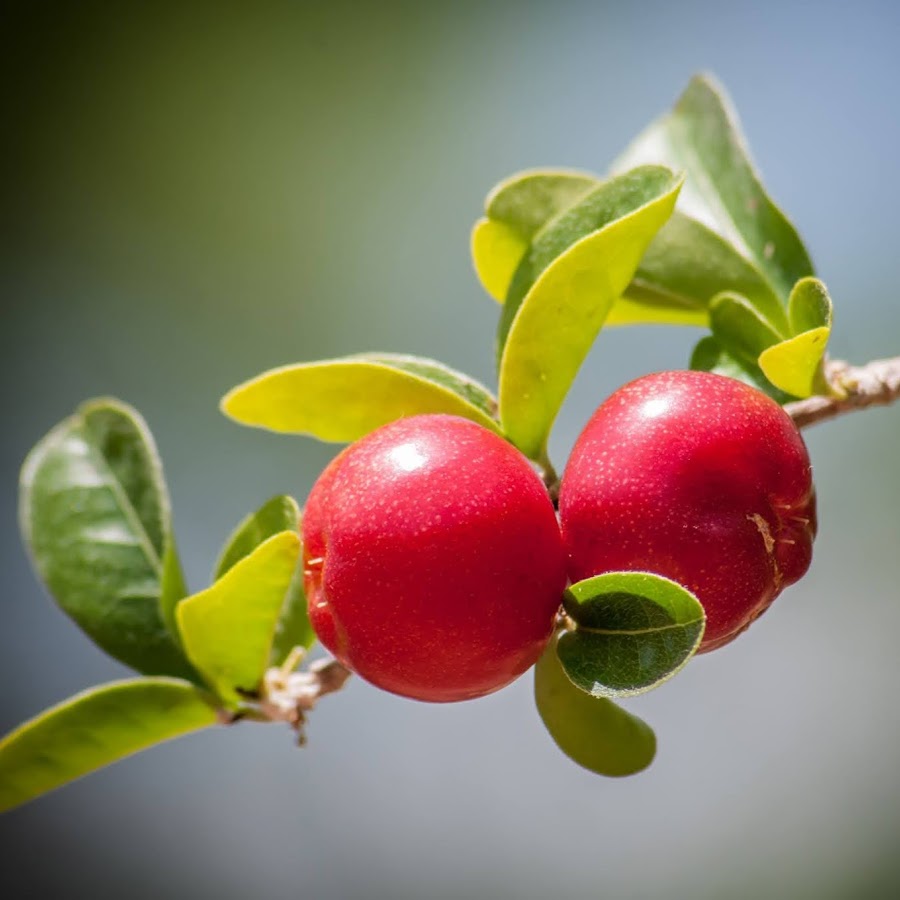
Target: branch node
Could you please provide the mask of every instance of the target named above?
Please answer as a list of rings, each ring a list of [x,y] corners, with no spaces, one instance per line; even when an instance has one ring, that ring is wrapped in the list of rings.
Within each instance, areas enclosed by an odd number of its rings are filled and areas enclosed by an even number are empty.
[[[854,366],[842,360],[829,361],[825,367],[825,377],[831,391],[828,395],[818,395],[786,404],[784,408],[793,419],[799,429],[836,417],[845,413],[878,405],[888,405],[900,399],[900,356],[891,359],[874,360],[862,366]]]

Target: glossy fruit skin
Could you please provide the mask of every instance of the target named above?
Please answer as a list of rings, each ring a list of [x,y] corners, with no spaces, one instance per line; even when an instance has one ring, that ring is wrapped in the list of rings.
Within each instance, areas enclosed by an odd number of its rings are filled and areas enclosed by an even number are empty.
[[[713,650],[731,641],[765,611],[782,589],[798,580],[808,570],[817,523],[811,467],[805,444],[789,416],[775,401],[756,389],[734,379],[705,372],[677,371],[648,375],[618,389],[597,409],[577,441],[562,478],[559,500],[560,521],[568,559],[569,577],[573,582],[611,570],[645,570],[666,576],[691,589],[705,608],[708,623],[699,652]]]
[[[340,453],[318,479],[309,497],[303,520],[304,580],[312,626],[325,647],[361,677],[389,692],[421,700],[442,702],[469,699],[493,692],[517,678],[537,660],[550,637],[565,584],[565,556],[554,510],[546,489],[526,459],[506,441],[474,422],[448,415],[421,415],[398,420],[373,432]]]

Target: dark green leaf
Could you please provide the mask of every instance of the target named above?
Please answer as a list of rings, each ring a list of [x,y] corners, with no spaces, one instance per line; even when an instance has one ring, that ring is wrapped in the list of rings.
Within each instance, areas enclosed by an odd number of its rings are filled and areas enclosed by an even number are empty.
[[[731,293],[722,293],[715,297],[710,306],[710,325],[713,335],[729,354],[748,367],[756,365],[759,355],[767,348],[779,342],[783,338],[759,313],[747,299],[739,295]]]
[[[207,697],[188,682],[171,678],[142,678],[110,684],[81,693],[25,723],[0,741],[0,811],[5,811],[147,747],[216,723],[217,714]]]
[[[269,664],[275,634],[288,592],[296,572],[300,555],[300,540],[296,530],[279,533],[265,541],[239,561],[209,588],[182,601],[175,610],[183,644],[190,660],[225,704],[238,706],[244,694],[256,691]]]
[[[759,271],[724,239],[701,223],[676,210],[651,243],[622,301],[614,305],[608,324],[626,324],[632,322],[669,322],[705,325],[708,321],[708,307],[713,297],[724,291],[734,292],[751,299],[754,306],[780,330],[787,329],[787,320],[781,303]]]
[[[549,222],[534,239],[532,246],[516,273],[503,310],[499,333],[499,395],[500,417],[505,435],[530,458],[541,458],[552,423],[579,368],[615,302],[628,285],[649,242],[672,212],[681,182],[667,170],[649,166],[607,182],[575,206]]]
[[[635,774],[650,765],[656,753],[656,738],[651,728],[639,718],[631,715],[607,698],[592,696],[574,685],[564,672],[556,650],[558,635],[552,640],[535,667],[535,701],[542,721],[558,747],[576,763],[593,772],[607,776],[625,776]]]
[[[351,442],[395,419],[423,413],[447,413],[469,418],[495,431],[500,430],[495,418],[496,402],[488,390],[474,380],[435,361],[416,357],[383,353],[363,354],[337,359],[287,366],[269,371],[233,389],[222,401],[222,411],[240,423],[282,432],[310,434],[324,441]]]
[[[572,585],[564,594],[564,607],[577,628],[560,636],[557,648],[562,665],[572,683],[593,696],[622,697],[650,690],[669,678],[683,667],[699,646],[705,626],[705,616],[699,601],[683,587],[666,578],[645,572],[614,572],[593,577]]]
[[[777,294],[785,300],[797,280],[814,272],[809,257],[794,227],[769,198],[751,162],[737,117],[722,88],[707,76],[698,76],[692,80],[672,111],[654,123],[636,139],[614,166],[614,171],[622,171],[643,163],[656,163],[687,172],[687,177],[678,208],[713,229],[751,260],[769,281]]]
[[[97,400],[85,404],[48,434],[28,455],[20,479],[20,522],[24,539],[32,554],[37,571],[61,607],[108,654],[143,673],[196,677],[166,626],[161,601],[165,580],[168,606],[178,592],[177,577],[171,569],[166,575],[164,561],[170,534],[169,505],[156,449],[145,423],[133,409],[115,400]]]

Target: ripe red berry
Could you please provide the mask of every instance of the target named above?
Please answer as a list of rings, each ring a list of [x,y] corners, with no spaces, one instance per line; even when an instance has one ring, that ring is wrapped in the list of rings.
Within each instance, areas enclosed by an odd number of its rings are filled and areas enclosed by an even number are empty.
[[[778,404],[758,390],[733,379],[702,372],[680,371],[654,374],[627,384],[608,398],[593,415],[575,445],[562,479],[559,502],[560,519],[572,582],[608,571],[643,570],[669,577],[690,589],[704,606],[708,620],[700,652],[721,647],[750,625],[786,586],[798,580],[809,567],[816,528],[815,498],[807,449],[791,419]]]
[[[546,490],[527,460],[507,442],[476,423],[450,415],[424,415],[398,420],[374,432],[342,451],[319,478],[310,495],[303,519],[305,582],[311,621],[320,640],[341,661],[371,683],[397,694],[428,701],[456,701],[481,696],[503,687],[528,669],[539,657],[550,636],[565,584],[565,559],[556,518]]]

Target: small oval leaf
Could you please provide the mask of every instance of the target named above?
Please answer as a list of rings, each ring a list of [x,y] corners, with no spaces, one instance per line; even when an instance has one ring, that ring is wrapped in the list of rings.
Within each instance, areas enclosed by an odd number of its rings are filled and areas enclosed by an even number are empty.
[[[666,170],[649,166],[603,184],[578,205],[550,222],[536,238],[517,272],[505,303],[497,343],[502,349],[499,366],[499,414],[505,435],[530,458],[539,458],[543,453],[552,424],[580,366],[600,330],[612,306],[627,287],[649,242],[672,212],[681,182]]]
[[[279,495],[271,498],[258,509],[243,519],[228,538],[214,570],[214,580],[218,580],[238,562],[247,556],[268,538],[285,531],[294,531],[299,533],[300,521],[300,510],[296,500],[287,495]]]
[[[615,572],[596,576],[570,586],[563,595],[566,613],[577,624],[574,631],[564,633],[559,639],[557,651],[566,674],[575,685],[593,696],[624,697],[648,691],[668,679],[684,666],[699,646],[705,626],[705,614],[699,601],[683,587],[670,579],[646,572]]]
[[[291,531],[299,533],[301,514],[298,504],[291,496],[280,495],[270,499],[258,510],[245,518],[227,541],[216,567],[214,578],[218,581],[238,562],[271,537],[282,532]],[[279,665],[295,646],[301,646],[308,649],[315,642],[315,635],[309,622],[302,570],[298,567],[288,589],[278,621],[269,659],[271,665]]]
[[[534,692],[537,709],[548,732],[562,752],[579,765],[595,773],[612,777],[628,776],[648,768],[656,753],[656,738],[654,732],[645,722],[622,709],[607,698],[593,696],[576,687],[565,674],[556,651],[557,635],[552,640],[535,666]]]
[[[824,283],[818,279],[810,277],[802,279],[792,289],[788,305],[788,312],[792,335],[798,335],[821,327],[832,328],[833,308],[831,299]]]
[[[819,327],[802,333],[794,337],[770,347],[761,353],[758,363],[765,376],[779,389],[795,397],[804,398],[817,394],[827,394],[829,389],[822,370],[822,365],[830,333],[830,327]]]
[[[710,306],[710,325],[713,335],[724,349],[732,356],[747,366],[755,365],[760,353],[768,347],[777,343],[783,338],[759,312],[748,299],[737,294],[725,292],[716,296]]]
[[[527,241],[551,219],[574,205],[600,184],[600,180],[588,173],[560,170],[529,170],[512,175],[496,186],[485,200],[485,213],[490,220],[503,223],[513,228]]]
[[[433,360],[396,354],[362,354],[355,356],[282,367],[268,371],[234,389],[222,400],[221,407],[224,413],[242,424],[266,428],[278,432],[308,434],[324,441],[351,442],[396,419],[423,413],[448,413],[471,419],[494,431],[499,430],[494,414],[496,402],[488,390],[474,380]]]
[[[25,460],[20,479],[19,516],[23,537],[33,556],[35,568],[62,609],[109,655],[143,673],[195,677],[165,622],[183,587],[171,538],[169,504],[156,447],[144,421],[133,408],[110,398],[87,402],[40,441]]]
[[[296,574],[300,552],[300,538],[295,531],[280,533],[268,539],[239,561],[209,588],[182,601],[176,611],[182,642],[188,657],[210,686],[226,704],[238,705],[243,695],[256,691],[269,664],[274,637],[289,590]]]
[[[190,683],[179,679],[156,677],[116,682],[83,692],[37,716],[0,740],[0,812],[10,809],[147,747],[217,723],[217,713],[206,696]]]

